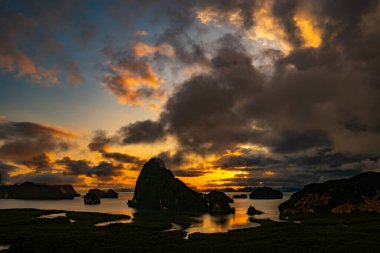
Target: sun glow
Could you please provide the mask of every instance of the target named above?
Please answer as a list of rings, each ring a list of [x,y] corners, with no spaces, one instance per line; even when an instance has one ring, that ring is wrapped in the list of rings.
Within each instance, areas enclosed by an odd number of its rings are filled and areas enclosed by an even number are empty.
[[[322,41],[321,38],[321,34],[322,34],[321,30],[317,27],[316,23],[312,18],[311,16],[303,12],[298,13],[293,19],[297,26],[300,30],[301,35],[304,42],[303,46],[306,47],[315,47],[313,48],[319,47]]]

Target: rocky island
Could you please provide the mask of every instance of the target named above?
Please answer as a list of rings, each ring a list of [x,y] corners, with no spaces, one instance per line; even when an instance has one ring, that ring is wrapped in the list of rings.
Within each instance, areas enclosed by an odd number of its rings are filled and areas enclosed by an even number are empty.
[[[84,203],[89,205],[100,204],[101,204],[100,198],[118,198],[118,193],[111,189],[110,189],[106,191],[98,189],[90,189],[87,194],[83,197],[84,199]]]
[[[306,186],[300,191],[292,195],[289,200],[283,203],[279,207],[280,213],[282,217],[288,217],[296,214],[315,213],[342,213],[365,212],[380,212],[380,173],[374,172],[366,172],[347,179],[336,180],[332,180],[319,184],[310,184]]]
[[[174,177],[173,173],[168,169],[165,166],[162,160],[158,158],[152,158],[144,165],[137,180],[134,195],[132,200],[128,201],[129,207],[158,210],[168,210],[184,212],[201,212],[224,213],[233,213],[234,209],[228,204],[234,201],[222,192],[212,192],[207,195],[204,195],[190,188],[180,180]]]
[[[274,189],[270,187],[258,187],[260,188],[255,188],[249,196],[250,199],[282,199],[283,197],[283,195],[281,191]]]
[[[37,200],[54,200],[73,199],[80,196],[80,194],[76,192],[72,185],[48,185],[38,184],[30,182],[25,182],[18,185],[11,185],[7,186],[7,185],[0,186],[0,198],[11,199]]]

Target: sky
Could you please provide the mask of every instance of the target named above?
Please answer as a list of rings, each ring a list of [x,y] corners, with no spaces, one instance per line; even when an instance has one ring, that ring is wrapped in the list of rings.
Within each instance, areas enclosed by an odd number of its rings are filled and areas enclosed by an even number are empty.
[[[374,0],[266,0],[190,0],[142,0],[106,1],[94,0],[72,1],[0,0],[0,183],[11,184],[27,181],[49,184],[71,184],[82,188],[92,187],[133,188],[141,167],[150,157],[160,157],[174,174],[193,188],[201,190],[258,186],[268,186],[285,189],[354,175],[366,171],[380,171],[380,26],[380,1]]]

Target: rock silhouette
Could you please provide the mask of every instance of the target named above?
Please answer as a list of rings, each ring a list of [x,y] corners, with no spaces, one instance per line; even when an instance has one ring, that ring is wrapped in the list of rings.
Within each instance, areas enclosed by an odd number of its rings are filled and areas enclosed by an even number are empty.
[[[144,165],[137,180],[134,195],[132,200],[128,201],[128,205],[131,207],[147,209],[162,210],[164,209],[176,211],[191,212],[212,212],[218,210],[217,213],[231,213],[232,209],[228,203],[232,200],[223,193],[222,194],[218,193],[206,196],[190,188],[180,180],[174,177],[171,171],[166,168],[162,160],[158,158],[152,158]],[[209,206],[211,202],[214,206]],[[216,202],[218,202],[219,207],[218,208]]]
[[[231,198],[236,199],[245,199],[249,197],[245,194],[238,194],[236,195],[235,195]]]
[[[101,190],[96,188],[97,189],[90,189],[88,192],[88,194],[94,194],[98,196],[98,198],[118,198],[118,193],[111,189],[110,189],[106,191]]]
[[[247,211],[247,214],[250,215],[258,215],[263,214],[263,212],[259,210],[255,209],[255,207],[251,206],[250,206]]]
[[[331,180],[321,184],[310,184],[306,186],[300,191],[292,195],[289,200],[283,203],[279,207],[280,213],[282,217],[289,217],[296,214],[307,213],[341,213],[364,212],[380,212],[380,173],[372,172],[366,172],[347,179],[335,180]]]
[[[230,207],[229,203],[233,203],[234,202],[232,198],[228,197],[224,192],[216,191],[212,191],[205,196],[208,202],[209,210],[210,213],[235,213],[235,209]]]
[[[91,205],[101,204],[100,197],[94,192],[89,193],[91,192],[87,193],[83,198],[84,198],[84,204]]]
[[[283,195],[281,191],[273,189],[274,188],[268,187],[261,187],[253,190],[251,194],[249,195],[250,199],[282,199],[283,197]]]
[[[72,185],[49,185],[37,184],[30,182],[25,182],[19,185],[4,186],[0,186],[0,198],[16,199],[35,200],[52,200],[71,199],[80,196],[75,190]]]

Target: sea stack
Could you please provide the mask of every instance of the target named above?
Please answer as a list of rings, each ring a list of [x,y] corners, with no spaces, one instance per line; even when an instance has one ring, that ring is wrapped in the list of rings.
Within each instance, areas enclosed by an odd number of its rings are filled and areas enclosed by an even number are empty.
[[[131,207],[160,210],[160,209],[165,209],[178,211],[197,212],[204,212],[208,211],[207,203],[203,195],[193,190],[177,178],[175,178],[171,171],[166,168],[162,160],[158,158],[152,158],[144,165],[137,180],[134,195],[132,200],[127,203]]]
[[[152,158],[144,165],[137,180],[134,195],[132,200],[127,202],[130,207],[159,210],[168,210],[186,212],[206,212],[231,213],[234,211],[229,204],[232,200],[223,193],[213,193],[206,196],[190,188],[180,180],[174,177],[171,171],[165,167],[164,162],[158,158]]]
[[[249,196],[250,199],[282,199],[283,197],[283,195],[281,191],[274,189],[270,187],[261,187],[253,190],[251,194]]]
[[[297,214],[312,213],[341,213],[364,212],[380,212],[380,173],[372,172],[366,172],[347,179],[336,180],[332,180],[319,184],[310,184],[306,186],[300,191],[292,195],[289,200],[283,203],[279,207],[280,213],[282,218],[290,217]]]

